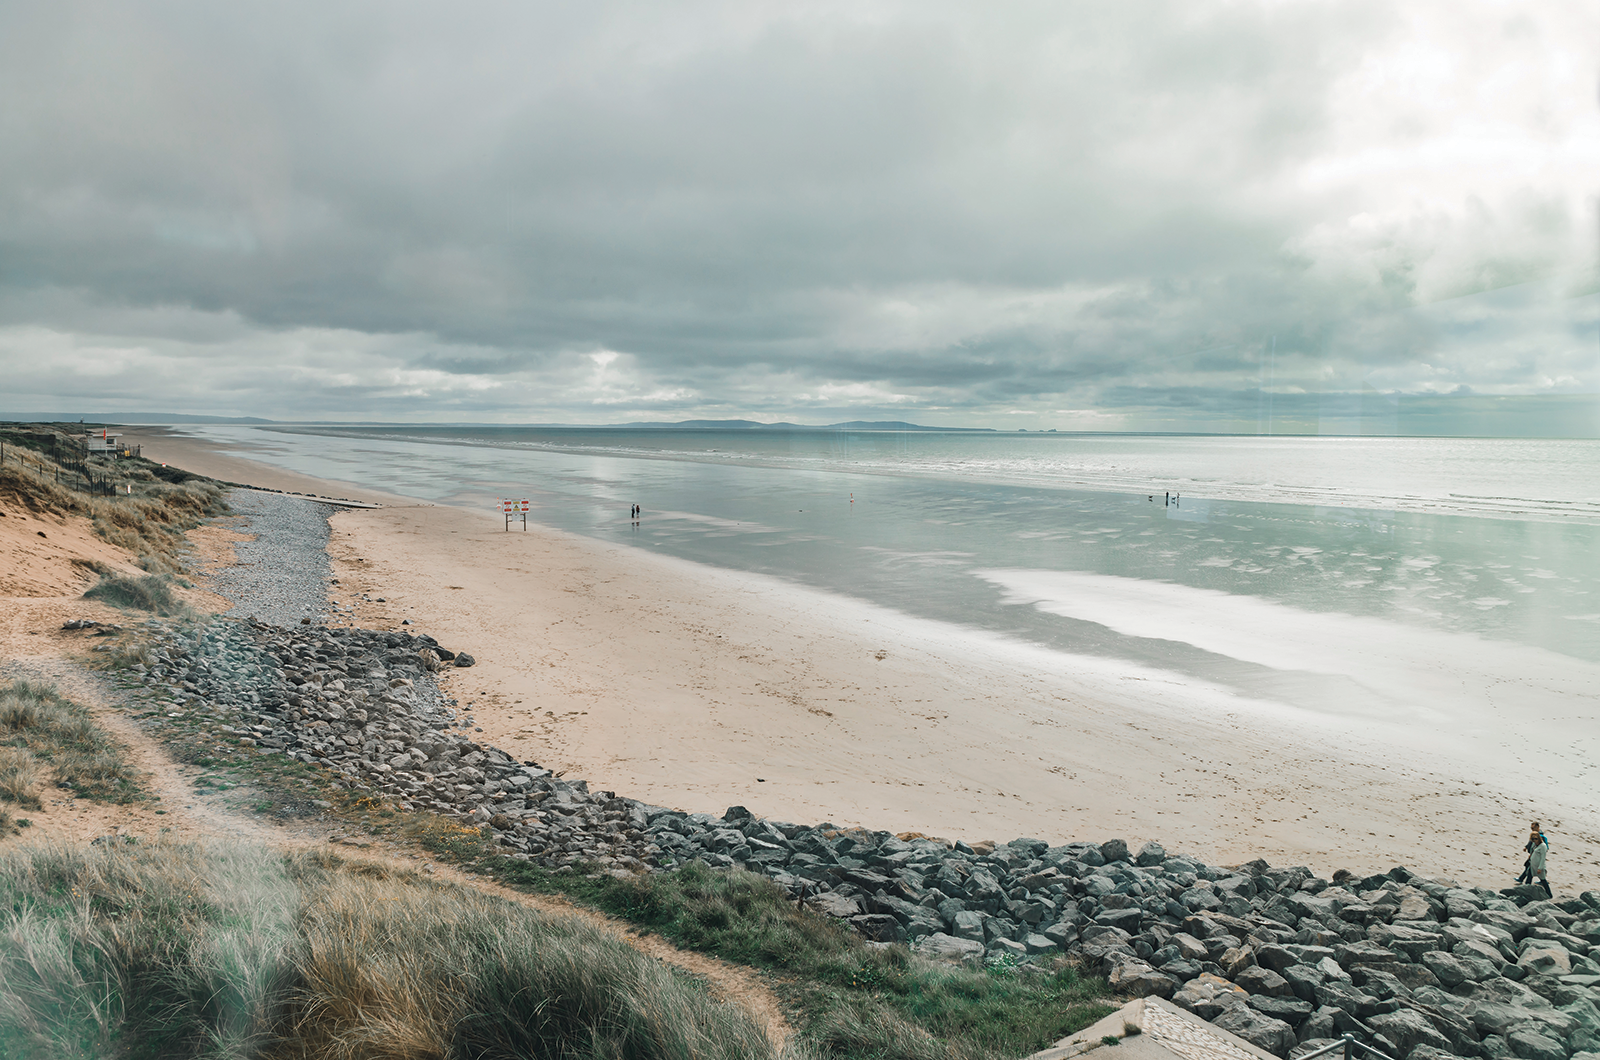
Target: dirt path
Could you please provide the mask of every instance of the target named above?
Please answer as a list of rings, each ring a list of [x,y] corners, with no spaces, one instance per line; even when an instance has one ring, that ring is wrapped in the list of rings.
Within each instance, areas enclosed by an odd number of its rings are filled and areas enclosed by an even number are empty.
[[[352,860],[368,859],[418,871],[515,902],[548,915],[573,917],[612,935],[650,957],[673,965],[705,981],[715,996],[745,1008],[780,1049],[793,1032],[771,987],[755,970],[676,948],[658,936],[640,934],[625,922],[554,897],[523,894],[380,841],[341,836],[339,828],[318,821],[284,822],[255,815],[244,807],[249,792],[237,788],[226,797],[201,789],[195,782],[207,769],[176,762],[126,711],[127,697],[106,675],[86,665],[93,640],[85,634],[61,631],[61,624],[72,617],[127,622],[127,617],[76,597],[0,598],[0,678],[48,682],[64,695],[89,707],[98,722],[127,747],[135,767],[144,773],[154,800],[125,806],[97,803],[47,785],[42,810],[18,812],[32,824],[18,839],[0,840],[0,849],[18,842],[57,841],[76,844],[111,835],[203,841],[221,839],[258,843],[284,852],[336,844]]]

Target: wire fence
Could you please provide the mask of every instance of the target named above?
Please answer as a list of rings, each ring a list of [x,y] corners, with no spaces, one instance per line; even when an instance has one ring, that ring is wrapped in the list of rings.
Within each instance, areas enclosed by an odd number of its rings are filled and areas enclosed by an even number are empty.
[[[117,482],[108,469],[98,468],[90,462],[91,452],[87,441],[76,444],[56,440],[43,450],[0,441],[0,468],[10,464],[31,471],[39,477],[52,480],[57,484],[96,496],[116,496],[119,491]],[[127,446],[93,451],[94,455],[104,455],[116,458],[140,456],[140,446]]]

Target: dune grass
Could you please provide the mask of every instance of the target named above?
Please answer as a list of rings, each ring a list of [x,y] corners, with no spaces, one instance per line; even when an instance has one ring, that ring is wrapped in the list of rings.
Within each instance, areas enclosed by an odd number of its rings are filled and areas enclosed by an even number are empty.
[[[744,1010],[719,1003],[699,983],[582,924],[542,916],[514,904],[384,866],[343,861],[323,851],[280,856],[255,849],[154,843],[74,849],[48,846],[14,851],[0,859],[0,1053],[49,1060],[92,1056],[288,1058],[572,1058],[766,1058],[778,1054]]]
[[[59,462],[78,458],[82,427],[76,425],[18,424],[0,426],[0,442],[6,443],[8,456],[0,465],[0,504],[15,505],[40,514],[87,516],[97,536],[132,553],[141,568],[152,573],[179,573],[183,571],[184,531],[199,525],[207,518],[227,512],[223,486],[210,480],[135,457],[89,456],[83,465],[96,481],[114,490],[112,495],[91,492],[72,464]]]
[[[127,804],[144,798],[137,772],[129,760],[126,749],[96,724],[85,707],[62,696],[47,685],[20,680],[0,689],[0,799],[32,810],[40,807],[39,793],[47,766],[58,786],[72,789],[78,796],[104,802]]]
[[[83,594],[85,598],[99,601],[118,608],[141,610],[168,617],[192,617],[195,613],[172,592],[172,578],[166,575],[148,574],[137,578],[114,575],[103,576],[97,584]]]
[[[8,802],[25,809],[40,809],[42,805],[39,795],[44,773],[43,765],[28,751],[9,747],[0,747],[0,802]]]

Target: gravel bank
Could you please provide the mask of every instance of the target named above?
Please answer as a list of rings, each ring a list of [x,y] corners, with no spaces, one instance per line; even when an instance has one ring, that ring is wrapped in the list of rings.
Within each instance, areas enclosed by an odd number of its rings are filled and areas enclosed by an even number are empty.
[[[268,624],[284,627],[298,625],[303,617],[317,623],[328,611],[327,591],[331,569],[326,549],[329,538],[328,518],[337,511],[337,507],[290,495],[235,489],[228,496],[234,512],[248,520],[244,531],[255,535],[255,540],[236,545],[237,565],[204,572],[217,593],[237,603],[226,615],[238,618],[253,617]]]

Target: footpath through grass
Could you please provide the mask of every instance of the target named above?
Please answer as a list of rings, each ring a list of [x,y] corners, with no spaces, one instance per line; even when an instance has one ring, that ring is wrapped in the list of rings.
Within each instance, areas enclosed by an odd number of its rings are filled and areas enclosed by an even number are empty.
[[[145,797],[125,748],[101,729],[84,706],[62,696],[47,685],[20,680],[0,688],[0,835],[10,834],[27,819],[12,820],[11,809],[37,810],[42,808],[41,792],[52,773],[56,786],[70,790],[79,797],[97,801],[125,804]]]

